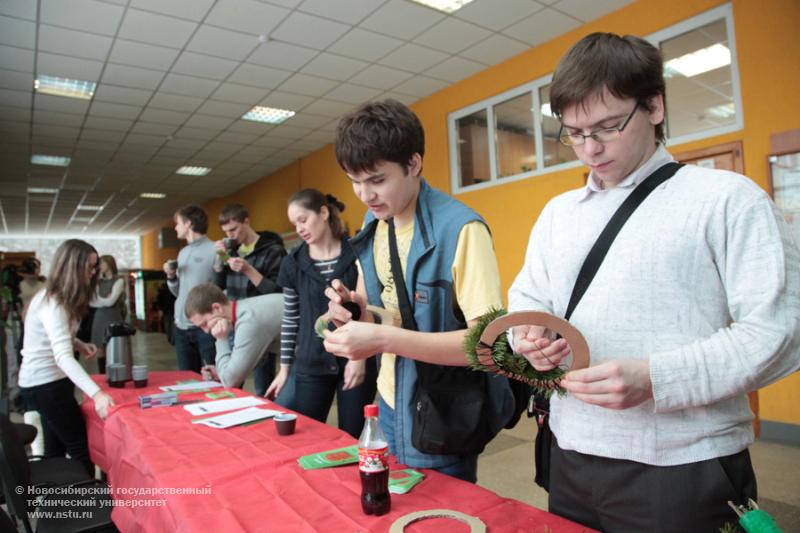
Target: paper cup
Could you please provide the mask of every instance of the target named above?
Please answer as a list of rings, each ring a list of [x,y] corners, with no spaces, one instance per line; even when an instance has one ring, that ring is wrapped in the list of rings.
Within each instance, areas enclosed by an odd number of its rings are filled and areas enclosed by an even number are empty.
[[[279,435],[290,435],[294,433],[296,425],[296,415],[292,414],[279,414],[274,416],[274,420],[276,429]]]

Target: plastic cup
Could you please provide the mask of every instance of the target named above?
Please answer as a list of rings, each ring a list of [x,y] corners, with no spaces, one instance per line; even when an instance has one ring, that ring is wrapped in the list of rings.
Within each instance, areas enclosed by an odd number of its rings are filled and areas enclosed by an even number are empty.
[[[132,378],[134,382],[134,387],[141,388],[147,386],[148,378],[148,369],[147,365],[133,365],[132,368]]]
[[[292,414],[279,414],[274,416],[275,426],[277,431],[279,435],[290,435],[295,432],[296,424],[296,415]]]

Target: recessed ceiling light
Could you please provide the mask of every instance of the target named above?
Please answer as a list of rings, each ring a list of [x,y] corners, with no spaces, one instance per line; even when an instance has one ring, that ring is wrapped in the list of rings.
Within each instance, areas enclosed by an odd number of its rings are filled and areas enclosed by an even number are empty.
[[[41,165],[58,166],[65,167],[69,165],[71,161],[70,157],[57,156],[43,155],[41,154],[31,155],[31,163]]]
[[[447,13],[452,13],[460,9],[471,2],[473,0],[412,0],[413,2]]]
[[[715,44],[713,45],[696,51],[667,61],[664,66],[665,76],[669,77],[676,72],[686,77],[691,77],[731,64],[731,57],[730,50],[725,46],[721,44]]]
[[[212,169],[207,167],[191,166],[181,166],[176,172],[176,174],[185,175],[200,176],[204,176],[208,174]]]
[[[39,194],[54,194],[58,193],[58,189],[54,188],[45,188],[33,187],[29,187],[27,190],[28,193]]]
[[[275,108],[260,106],[255,106],[240,118],[247,120],[272,124],[279,124],[297,114],[293,111]]]
[[[102,205],[87,205],[83,204],[85,205],[79,205],[76,210],[91,211],[100,211],[104,208],[103,207]]]
[[[139,195],[141,198],[156,199],[162,199],[166,197],[166,194],[162,193],[156,193],[146,192]]]
[[[42,75],[34,81],[34,87],[37,92],[45,94],[75,98],[88,100],[93,97],[97,84],[94,82]]]

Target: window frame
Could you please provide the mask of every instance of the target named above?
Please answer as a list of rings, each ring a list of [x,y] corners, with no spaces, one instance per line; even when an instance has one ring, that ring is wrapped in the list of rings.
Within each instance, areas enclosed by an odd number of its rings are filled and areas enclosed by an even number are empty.
[[[544,145],[539,90],[552,82],[553,72],[536,79],[447,114],[450,179],[452,194],[471,192],[567,169],[580,167],[584,164],[579,160],[548,166],[544,166]],[[526,93],[530,93],[533,106],[533,125],[536,166],[534,170],[503,177],[498,177],[497,145],[494,118],[494,106]],[[665,146],[673,146],[743,130],[744,126],[743,110],[732,5],[727,3],[694,16],[648,35],[643,38],[660,49],[660,43],[719,20],[724,20],[731,57],[731,76],[733,100],[736,117],[732,124],[709,129],[699,132],[667,138]],[[486,112],[489,165],[489,181],[463,186],[461,182],[460,154],[457,121],[482,109]]]

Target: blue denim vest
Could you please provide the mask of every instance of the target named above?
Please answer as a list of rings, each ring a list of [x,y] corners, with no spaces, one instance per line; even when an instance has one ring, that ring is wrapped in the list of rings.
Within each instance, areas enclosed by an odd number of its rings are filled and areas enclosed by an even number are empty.
[[[416,206],[415,225],[404,275],[408,294],[413,296],[414,317],[420,332],[442,332],[466,329],[466,322],[454,302],[452,270],[459,234],[464,225],[472,221],[484,221],[477,213],[457,200],[431,187],[421,178],[421,187]],[[400,463],[419,468],[439,468],[459,461],[461,456],[424,454],[412,446],[411,439],[413,407],[412,401],[417,377],[415,362],[398,354],[395,364],[395,379],[396,383],[394,421],[395,442],[391,446]],[[369,303],[382,307],[381,294],[382,287],[377,275],[373,254],[374,238],[378,220],[368,211],[362,230],[350,242],[357,254],[362,267]],[[513,397],[506,378],[495,376],[489,379],[489,389],[497,409],[494,418],[498,429],[504,426],[513,411]]]

